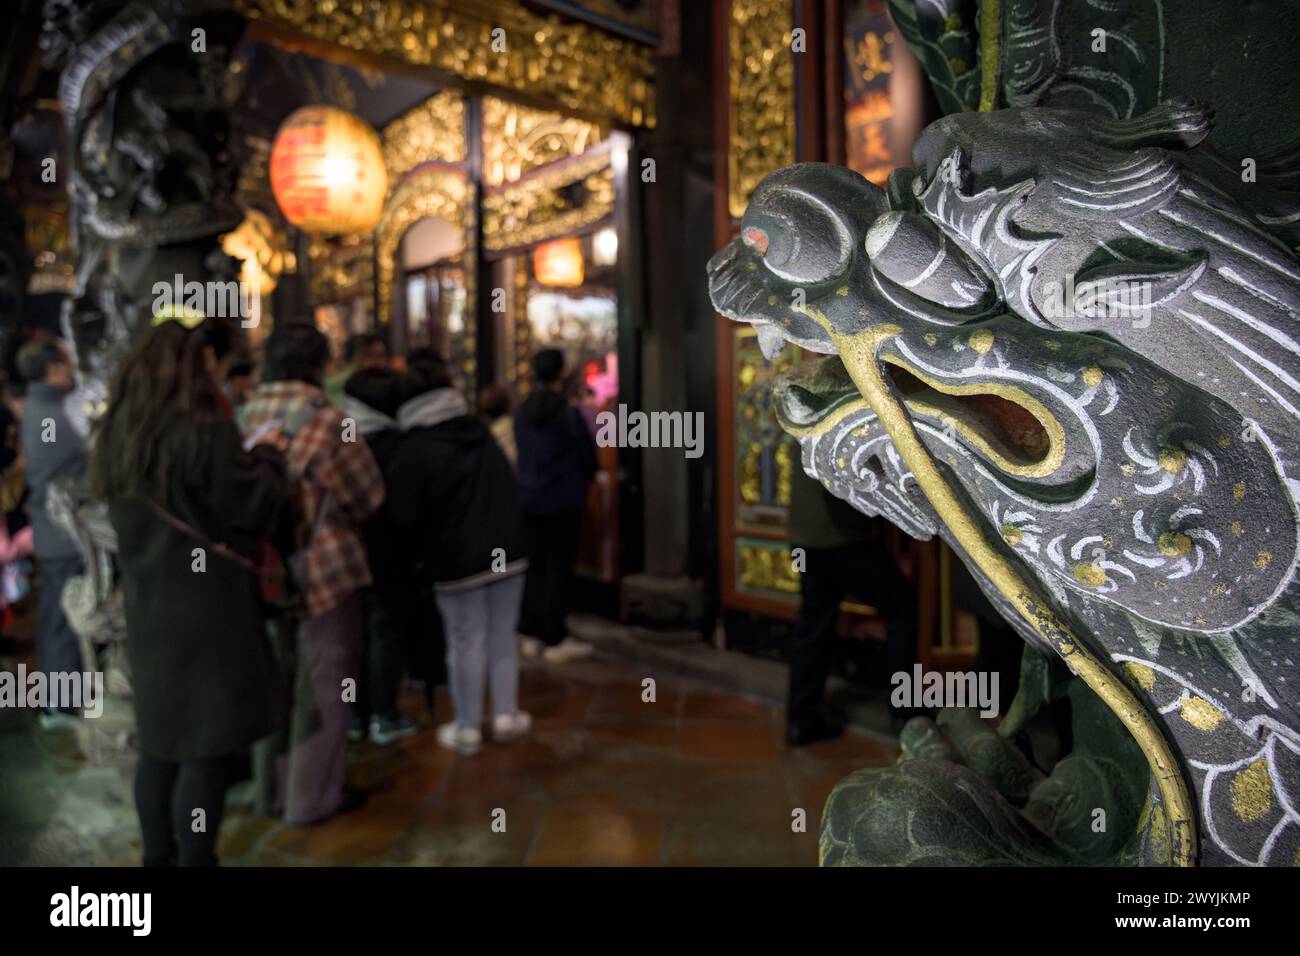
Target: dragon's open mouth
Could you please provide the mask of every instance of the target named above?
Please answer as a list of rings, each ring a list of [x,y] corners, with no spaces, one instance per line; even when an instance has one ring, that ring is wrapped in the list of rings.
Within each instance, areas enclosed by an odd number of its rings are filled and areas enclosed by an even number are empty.
[[[1177,770],[1169,745],[1127,689],[1076,636],[1049,598],[1042,596],[1001,537],[991,532],[954,489],[951,478],[938,463],[942,455],[923,436],[944,429],[1007,476],[1047,477],[1058,469],[1065,452],[1061,423],[1037,400],[1018,388],[995,381],[943,383],[883,352],[879,346],[897,333],[896,327],[883,326],[858,338],[847,336],[838,338],[839,355],[802,363],[782,374],[772,387],[778,415],[787,431],[798,436],[816,436],[859,403],[870,407],[898,455],[968,561],[1061,659],[1069,660],[1071,672],[1117,717],[1146,759],[1160,790],[1160,797],[1179,833],[1170,850],[1170,860],[1184,864],[1194,858],[1194,834],[1186,784]]]
[[[1021,477],[1039,477],[1050,473],[1059,463],[1063,451],[1053,435],[1055,420],[1041,405],[1000,386],[979,384],[953,387],[932,379],[894,359],[885,359],[885,373],[914,418],[942,430],[948,429],[1008,474]],[[774,384],[777,411],[784,426],[795,434],[811,432],[834,411],[862,397],[838,356],[833,355],[802,362],[781,375]]]

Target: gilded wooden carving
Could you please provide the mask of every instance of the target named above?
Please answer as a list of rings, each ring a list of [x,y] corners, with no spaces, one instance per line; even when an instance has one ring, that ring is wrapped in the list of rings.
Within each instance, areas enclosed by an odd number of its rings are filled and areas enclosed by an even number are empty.
[[[732,0],[729,39],[730,63],[730,140],[728,158],[729,210],[738,219],[744,212],[750,194],[765,175],[795,160],[795,126],[793,28],[791,0]]]
[[[797,595],[800,589],[799,575],[794,569],[789,545],[783,541],[773,541],[749,538],[737,538],[735,544],[738,585],[743,589],[752,591],[769,592],[782,597]]]
[[[464,162],[467,155],[463,98],[457,91],[443,91],[431,97],[385,126],[381,135],[383,153],[391,190],[396,190],[402,176],[422,163],[433,161],[456,163]]]
[[[248,18],[266,21],[345,48],[438,69],[463,80],[486,83],[548,99],[579,113],[608,116],[635,126],[654,126],[653,64],[650,49],[589,26],[535,13],[520,4],[485,5],[453,0],[238,0],[235,7]]]
[[[612,214],[615,200],[614,178],[608,151],[604,150],[590,153],[489,193],[484,200],[484,247],[496,251],[525,246],[586,229]]]
[[[552,162],[580,155],[603,138],[604,132],[599,125],[559,113],[533,109],[489,95],[483,99],[483,177],[486,184],[492,187],[516,181],[525,173]]]

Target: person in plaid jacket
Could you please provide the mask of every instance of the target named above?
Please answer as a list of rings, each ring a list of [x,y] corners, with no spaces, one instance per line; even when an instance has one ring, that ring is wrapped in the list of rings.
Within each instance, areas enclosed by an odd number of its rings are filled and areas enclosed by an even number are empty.
[[[349,703],[343,699],[342,682],[358,674],[362,624],[361,591],[372,583],[360,528],[384,502],[384,484],[380,469],[356,426],[326,399],[320,386],[329,358],[329,340],[312,325],[290,323],[276,329],[266,342],[262,383],[240,411],[240,425],[249,441],[270,439],[282,449],[296,490],[306,612],[297,635],[297,687],[310,686],[314,700],[295,699],[286,774],[278,757],[276,779],[285,783],[272,806],[292,825],[308,825],[359,805],[358,795],[345,792],[344,779],[347,732],[351,718]]]

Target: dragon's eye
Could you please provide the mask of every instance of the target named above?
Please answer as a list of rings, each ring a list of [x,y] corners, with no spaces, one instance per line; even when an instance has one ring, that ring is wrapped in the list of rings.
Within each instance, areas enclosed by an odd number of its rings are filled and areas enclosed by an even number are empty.
[[[784,280],[799,285],[815,285],[832,281],[843,276],[851,265],[852,241],[847,228],[833,211],[818,199],[799,191],[778,187],[767,192],[751,204],[744,217],[741,230],[742,241],[761,258],[767,268]]]

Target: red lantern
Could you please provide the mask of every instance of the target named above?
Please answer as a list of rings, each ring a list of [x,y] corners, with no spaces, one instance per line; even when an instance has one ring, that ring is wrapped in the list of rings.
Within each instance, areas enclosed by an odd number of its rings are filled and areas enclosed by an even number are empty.
[[[288,221],[307,232],[322,234],[348,234],[371,231],[380,221],[388,186],[386,169],[378,136],[370,125],[351,113],[329,106],[307,106],[296,111],[279,127],[270,158],[270,178],[273,195]]]

